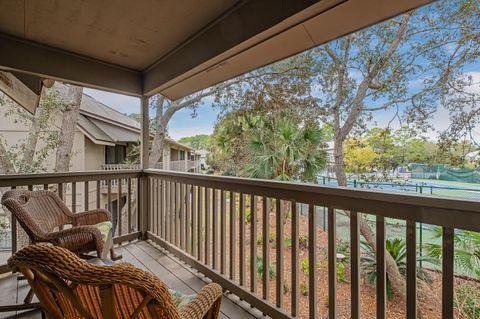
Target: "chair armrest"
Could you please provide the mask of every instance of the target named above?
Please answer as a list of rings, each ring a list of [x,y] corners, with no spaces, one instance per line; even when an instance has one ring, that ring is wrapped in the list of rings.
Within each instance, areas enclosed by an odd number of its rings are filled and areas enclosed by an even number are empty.
[[[221,286],[215,283],[210,283],[202,288],[195,298],[181,310],[180,315],[181,318],[189,319],[192,318],[217,318],[220,310],[222,294],[222,290]],[[210,314],[207,316],[205,315]]]
[[[85,225],[93,225],[102,222],[106,221],[110,221],[112,220],[111,213],[108,211],[104,209],[99,208],[99,209],[92,210],[84,212],[73,214],[73,218],[72,223],[74,226]]]
[[[66,248],[70,250],[74,249],[78,249],[79,244],[85,242],[85,236],[89,236],[89,239],[94,240],[96,249],[99,256],[103,250],[103,246],[104,246],[101,233],[99,229],[94,226],[86,225],[84,226],[76,226],[71,228],[49,233],[45,236],[45,240],[59,246]]]

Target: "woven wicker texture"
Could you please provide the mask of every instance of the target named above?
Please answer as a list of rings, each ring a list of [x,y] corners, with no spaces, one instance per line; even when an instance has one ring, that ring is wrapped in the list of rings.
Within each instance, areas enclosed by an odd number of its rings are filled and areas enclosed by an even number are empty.
[[[66,248],[76,253],[87,253],[95,250],[100,258],[104,244],[100,231],[94,225],[101,222],[107,221],[111,221],[111,214],[107,210],[99,209],[73,214],[55,192],[47,191],[40,191],[16,190],[7,191],[3,196],[1,203],[11,211],[28,235],[32,243],[47,242]],[[70,223],[73,227],[62,230],[55,230],[62,226]]]
[[[206,285],[191,302],[184,307],[179,312],[175,306],[167,286],[158,278],[152,274],[136,268],[132,265],[127,263],[121,263],[111,266],[92,265],[81,259],[67,249],[47,244],[36,244],[25,247],[12,256],[7,263],[15,271],[20,271],[25,275],[49,317],[60,318],[217,318],[220,310],[222,291],[221,287],[214,283]]]

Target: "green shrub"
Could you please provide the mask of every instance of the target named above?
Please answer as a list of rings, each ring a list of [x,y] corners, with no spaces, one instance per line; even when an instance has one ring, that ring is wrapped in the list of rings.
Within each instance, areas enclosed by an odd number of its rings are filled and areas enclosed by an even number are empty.
[[[301,283],[300,286],[300,291],[301,295],[306,296],[308,296],[309,292],[308,287],[306,283]]]
[[[263,257],[261,256],[257,256],[257,273],[260,278],[263,278]],[[276,275],[276,268],[274,264],[270,264],[269,267],[268,271],[269,275],[269,279],[273,279]]]
[[[337,262],[336,264],[336,268],[337,280],[340,282],[345,282],[346,280],[345,273],[346,267],[344,263],[342,262]]]
[[[299,237],[299,245],[300,249],[307,249],[308,247],[308,236],[309,235],[305,234]]]
[[[284,238],[284,247],[286,248],[290,248],[292,246],[292,242],[291,238],[287,236],[287,237]]]
[[[396,238],[392,240],[388,239],[386,242],[386,249],[395,261],[400,272],[405,277],[407,269],[406,264],[406,244],[405,240]],[[361,258],[361,267],[364,272],[369,283],[374,284],[377,276],[376,271],[376,254],[373,248],[366,242],[362,241],[361,244],[366,253]],[[419,268],[417,271],[417,277],[430,284],[431,278],[424,270]],[[393,297],[393,290],[387,273],[387,296],[390,301]],[[425,258],[418,256],[417,260],[425,259]]]
[[[284,279],[283,282],[283,293],[284,295],[288,293],[289,291],[288,283],[286,279]]]
[[[480,293],[474,285],[466,283],[468,284],[462,284],[455,288],[455,306],[459,312],[461,317],[467,319],[475,319],[480,318]]]
[[[260,233],[257,238],[257,245],[262,245],[263,243],[263,235],[264,234]]]

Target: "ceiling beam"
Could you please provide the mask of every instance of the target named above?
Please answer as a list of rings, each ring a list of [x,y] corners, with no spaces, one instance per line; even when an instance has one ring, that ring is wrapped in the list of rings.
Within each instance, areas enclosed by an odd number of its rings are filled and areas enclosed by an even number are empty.
[[[293,15],[317,3],[328,2],[334,4],[342,1],[322,0],[257,0],[243,2],[241,6],[237,7],[200,32],[183,44],[172,51],[144,72],[144,92],[148,95],[159,92],[164,84],[201,64],[252,38],[283,21]]]
[[[51,48],[28,41],[0,34],[0,70],[29,74],[44,78],[57,80],[83,86],[119,93],[135,96],[142,96],[142,78],[140,72],[117,66],[56,49]]]

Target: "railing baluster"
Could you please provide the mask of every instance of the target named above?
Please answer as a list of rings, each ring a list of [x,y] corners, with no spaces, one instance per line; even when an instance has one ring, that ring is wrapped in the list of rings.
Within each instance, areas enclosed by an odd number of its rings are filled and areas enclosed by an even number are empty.
[[[252,292],[256,292],[257,284],[256,280],[257,272],[257,267],[256,269],[257,261],[257,214],[256,197],[252,194],[250,197],[250,209],[251,213],[250,218],[250,289]]]
[[[235,270],[236,260],[235,262],[236,253],[235,249],[236,233],[235,213],[236,207],[235,203],[236,201],[236,195],[234,192],[230,192],[230,279],[235,280]]]
[[[175,244],[178,248],[179,247],[181,239],[181,216],[182,210],[181,205],[182,207],[181,194],[181,188],[182,184],[180,183],[176,183],[175,192],[176,192],[175,203],[176,206],[175,211]]]
[[[140,208],[143,203],[141,205],[141,186],[142,188],[141,182],[141,178],[139,177],[137,178],[136,179],[136,189],[137,207],[136,211],[137,211],[136,221],[136,225],[135,229],[138,231],[142,230],[141,229],[141,213]]]
[[[117,224],[116,231],[119,236],[123,235],[122,234],[122,210],[123,206],[122,201],[122,180],[120,177],[118,180],[118,185],[117,192],[118,190],[117,197]]]
[[[198,186],[198,192],[197,196],[198,204],[197,202],[198,212],[198,220],[197,218],[198,225],[198,229],[197,233],[198,237],[197,245],[197,251],[198,257],[197,255],[198,260],[203,260],[203,251],[202,247],[203,239],[203,218],[204,214],[203,213],[203,202],[202,202],[204,198],[203,193],[203,187]]]
[[[376,216],[376,232],[377,238],[376,242],[377,246],[376,258],[377,268],[376,270],[377,274],[377,282],[376,286],[377,300],[377,319],[386,319],[386,276],[385,253],[386,249],[385,236],[385,218],[382,216]]]
[[[317,317],[317,291],[316,268],[316,241],[316,214],[314,205],[309,205],[308,218],[308,239],[309,281],[309,289],[308,293],[309,297],[309,318],[313,319]]]
[[[76,213],[76,182],[72,182],[72,189],[71,196],[72,212],[75,213]]]
[[[90,182],[86,181],[84,183],[84,211],[88,211],[89,209],[89,183]],[[48,189],[48,184],[47,187]]]
[[[165,189],[166,194],[165,195],[166,205],[165,210],[166,208],[165,215],[165,236],[167,241],[171,243],[171,230],[170,232],[172,222],[171,217],[172,212],[171,209],[171,182],[167,180],[165,181],[166,191]]]
[[[216,189],[212,189],[213,195],[213,201],[212,208],[213,216],[212,221],[213,225],[212,229],[213,229],[212,241],[213,239],[212,258],[212,267],[213,269],[217,269],[218,267],[217,263],[218,259],[218,213],[217,209],[218,207],[217,203],[218,199],[218,190]]]
[[[328,210],[328,266],[329,296],[328,294],[329,302],[328,310],[329,314],[329,318],[337,318],[336,309],[336,280],[337,282],[336,273],[336,214],[335,209],[329,207]]]
[[[61,200],[62,199],[63,201],[63,183],[58,183],[58,186],[57,193]]]
[[[179,185],[180,189],[180,196],[179,200],[180,208],[180,215],[179,213],[180,221],[180,248],[184,250],[186,250],[185,236],[185,208],[184,204],[185,194],[185,184],[181,184]]]
[[[210,266],[210,256],[211,258],[210,249],[211,239],[210,222],[211,210],[210,212],[211,206],[211,201],[210,190],[209,188],[205,188],[205,263]]]
[[[360,232],[359,227],[358,218],[361,218],[357,212],[350,212],[350,233],[351,267],[351,319],[360,319],[360,254],[360,249],[359,240]]]
[[[97,209],[100,208],[101,204],[100,203],[100,192],[101,184],[100,180],[97,180],[96,185],[96,207]],[[138,209],[137,210],[138,212]],[[137,214],[138,216],[138,213]]]
[[[131,233],[132,231],[131,219],[132,215],[131,198],[131,178],[128,178],[127,181],[127,233]]]
[[[443,227],[442,246],[442,319],[454,319],[454,240],[454,229],[449,227]]]
[[[113,215],[111,204],[111,180],[107,180],[107,207],[108,211],[112,213]]]
[[[417,251],[416,242],[416,222],[409,220],[406,223],[406,230],[407,268],[407,319],[417,319],[417,277],[417,270],[416,249]]]
[[[169,220],[170,228],[170,241],[173,245],[175,242],[175,193],[176,183],[172,182],[170,182],[170,222]]]
[[[43,190],[48,190],[49,189],[49,185],[48,184],[44,184],[43,186]]]
[[[276,303],[277,307],[283,307],[283,261],[284,257],[283,248],[284,235],[283,218],[282,201],[278,198],[275,200],[276,204],[276,258]]]
[[[226,270],[226,193],[222,189],[221,194],[221,228],[220,232],[221,236],[220,250],[221,256],[221,274],[225,274]]]
[[[11,214],[11,230],[12,250],[12,254],[16,253],[18,249],[17,234],[17,222],[16,218],[14,214]],[[12,189],[12,190],[17,188],[14,186],[10,188]]]
[[[194,185],[192,185],[192,231],[191,229],[192,235],[192,255],[197,258],[198,258],[197,240],[197,231],[198,227],[197,226],[198,220],[197,199],[197,195],[198,187]]]
[[[190,214],[192,213],[191,206],[191,192],[192,188],[191,185],[186,185],[186,194],[185,199],[186,203],[186,221],[185,225],[186,229],[185,228],[186,236],[186,250],[188,253],[193,255],[192,249],[191,236],[192,215]]]
[[[299,311],[299,215],[297,211],[297,204],[294,200],[292,203],[291,201],[292,216],[291,231],[292,245],[291,262],[292,280],[291,284],[292,288],[291,301],[291,313],[294,317],[298,315]]]
[[[147,221],[148,225],[147,229],[150,231],[152,231],[153,219],[154,212],[153,214],[154,204],[154,195],[153,197],[154,191],[154,187],[155,179],[150,177],[148,177],[148,202],[147,200],[148,205],[147,209],[148,213],[148,217]]]
[[[269,215],[267,201],[268,201],[267,197],[263,197],[262,209],[263,219],[262,223],[263,227],[263,238],[262,249],[263,257],[262,255],[263,266],[262,281],[262,285],[263,299],[268,300],[269,294],[269,235]]]
[[[243,286],[245,285],[245,272],[246,274],[245,265],[245,198],[244,194],[240,193],[239,196],[239,234],[239,275],[240,285]]]

